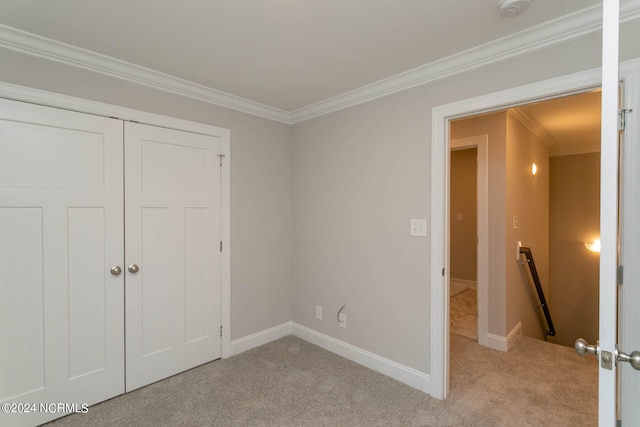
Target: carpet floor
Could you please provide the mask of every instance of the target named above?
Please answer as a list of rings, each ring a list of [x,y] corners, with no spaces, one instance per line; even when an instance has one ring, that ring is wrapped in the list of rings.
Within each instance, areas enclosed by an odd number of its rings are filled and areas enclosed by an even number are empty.
[[[209,363],[91,407],[87,414],[75,414],[49,423],[47,427],[138,426],[491,426],[597,426],[597,366],[593,359],[578,357],[572,349],[524,337],[519,338],[513,348],[505,353],[482,347],[470,339],[451,334],[451,386],[449,399],[437,399],[292,336],[286,337],[230,358]]]

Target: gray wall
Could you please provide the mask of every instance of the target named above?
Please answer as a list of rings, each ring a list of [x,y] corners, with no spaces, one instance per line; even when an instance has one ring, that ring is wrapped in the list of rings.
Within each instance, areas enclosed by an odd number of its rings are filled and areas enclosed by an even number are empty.
[[[428,239],[409,237],[409,219],[427,218],[429,210],[429,153],[431,129],[431,109],[436,106],[533,82],[597,67],[600,63],[599,35],[587,37],[418,87],[361,105],[296,124],[293,128],[292,164],[293,242],[293,281],[294,285],[293,318],[295,322],[424,372],[429,372],[429,256]],[[489,320],[490,332],[504,336],[513,325],[511,315],[492,315]],[[334,313],[344,304],[348,317],[348,329],[339,328]],[[622,59],[640,56],[639,48],[623,41]],[[323,321],[315,320],[314,305],[322,305],[327,313]],[[622,31],[628,36],[628,26]]]
[[[232,163],[231,186],[231,230],[232,242],[231,265],[231,338],[236,339],[291,320],[291,236],[290,151],[291,145],[290,126],[166,93],[62,65],[0,50],[0,80],[11,83],[189,120],[231,129],[231,151]]]
[[[429,156],[431,125],[431,110],[434,106],[600,66],[600,40],[597,34],[415,88],[361,105],[289,126],[44,61],[0,50],[0,80],[224,127],[231,128],[232,170],[231,208],[232,236],[232,339],[236,339],[291,320],[416,369],[429,373],[429,239],[409,237],[409,218],[427,218],[429,210]],[[640,57],[639,26],[623,25],[622,58]],[[339,328],[334,315],[344,303],[349,328]],[[314,305],[323,305],[326,320],[316,321]],[[506,326],[503,322],[491,331],[503,335]]]

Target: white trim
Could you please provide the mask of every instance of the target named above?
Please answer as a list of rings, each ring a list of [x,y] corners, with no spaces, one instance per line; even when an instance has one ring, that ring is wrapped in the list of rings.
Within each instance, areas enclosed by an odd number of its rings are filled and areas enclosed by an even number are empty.
[[[550,148],[556,144],[555,140],[549,132],[538,119],[530,114],[524,108],[516,108],[509,110],[509,114],[518,121],[534,135],[545,145]]]
[[[430,253],[430,307],[431,315],[430,338],[430,374],[432,391],[431,395],[438,398],[445,398],[448,391],[448,361],[445,357],[449,347],[448,335],[444,334],[445,322],[448,317],[448,306],[444,290],[445,278],[440,272],[448,263],[448,249],[444,230],[448,230],[448,217],[444,214],[448,202],[445,198],[445,185],[449,171],[447,161],[449,138],[449,120],[456,118],[469,116],[483,112],[494,111],[527,103],[586,91],[599,86],[601,82],[600,68],[586,71],[464,100],[438,106],[432,109],[430,156],[430,186],[431,190],[430,203],[431,228]],[[640,70],[640,58],[620,63],[621,74],[627,82],[636,77],[635,72]]]
[[[233,340],[231,343],[231,356],[233,356],[260,346],[292,334],[293,322],[289,321],[280,325],[249,335],[239,339]]]
[[[477,321],[478,343],[484,346],[488,346],[489,300],[489,182],[489,168],[488,135],[484,134],[467,138],[463,138],[450,141],[450,150],[472,147],[477,147],[477,187],[476,191],[477,201],[477,282],[476,286],[477,292],[477,306],[478,314]],[[449,334],[449,319],[444,322],[445,334]],[[448,348],[445,348],[445,360],[448,360]],[[449,202],[446,206],[447,211],[445,215],[449,216]],[[446,188],[451,188],[448,182]]]
[[[600,85],[599,69],[587,71],[502,91],[435,107],[432,109],[431,159],[431,186],[430,209],[431,215],[430,268],[430,280],[431,284],[430,299],[431,308],[430,349],[432,396],[445,399],[448,391],[448,355],[449,341],[446,333],[448,314],[448,303],[444,285],[446,279],[441,272],[448,264],[448,244],[445,233],[449,226],[446,213],[448,205],[447,194],[449,167],[448,163],[449,141],[449,121],[454,118],[469,116],[482,112],[491,111],[511,107],[535,100],[549,99],[562,95],[581,92]]]
[[[293,124],[366,102],[453,75],[546,48],[602,30],[600,5],[595,5],[507,36],[469,49],[339,95],[289,112],[198,84],[128,62],[0,24],[0,49],[9,50],[101,74],[253,115],[289,124]],[[640,0],[627,0],[621,9],[620,22],[625,22],[640,18]]]
[[[429,375],[376,354],[323,334],[301,325],[293,323],[293,335],[329,351],[410,386],[423,392],[430,393],[430,379]]]
[[[493,334],[487,334],[487,339],[486,346],[493,349],[505,352],[509,350],[513,345],[518,337],[522,336],[521,326],[523,325],[519,322],[510,332],[505,338],[501,336]]]
[[[231,293],[230,270],[231,272],[230,253],[231,232],[230,223],[230,166],[231,162],[230,135],[229,129],[126,108],[98,102],[11,84],[0,82],[0,97],[83,113],[132,121],[155,126],[212,136],[220,138],[222,152],[225,156],[225,165],[221,173],[221,235],[227,246],[227,250],[223,251],[221,263],[221,325],[224,331],[231,331],[230,309],[231,305],[230,297]],[[223,334],[221,341],[221,357],[228,357],[230,353],[230,332]]]
[[[516,33],[458,53],[339,95],[292,111],[291,116],[291,123],[296,123],[366,102],[447,77],[511,58],[540,50],[602,30],[602,15],[600,5],[595,5]],[[640,17],[640,0],[630,0],[623,5],[619,22],[626,22]]]
[[[223,325],[223,332],[221,354],[221,358],[226,358],[231,356],[231,162],[232,164],[230,141],[230,130],[228,130],[221,139],[221,154],[225,156],[222,158],[221,179],[221,240],[223,243],[223,249],[221,255],[221,325]]]
[[[605,351],[615,355],[617,351],[618,295],[617,275],[618,255],[618,224],[619,206],[618,202],[619,186],[619,133],[618,129],[619,95],[619,83],[620,79],[618,50],[619,46],[619,0],[604,0],[602,4],[603,10],[603,22],[602,45],[608,47],[602,50],[602,89],[600,175],[600,237],[601,243],[599,273],[599,295],[598,360],[602,359],[598,372],[598,422],[600,426],[615,425],[617,417],[617,384],[618,378],[617,363],[613,363],[609,368],[605,368],[603,355]]]
[[[223,107],[265,118],[290,124],[290,114],[286,111],[262,104],[182,79],[128,62],[95,52],[0,24],[0,48],[60,63],[77,68],[99,73],[111,77],[123,80]]]

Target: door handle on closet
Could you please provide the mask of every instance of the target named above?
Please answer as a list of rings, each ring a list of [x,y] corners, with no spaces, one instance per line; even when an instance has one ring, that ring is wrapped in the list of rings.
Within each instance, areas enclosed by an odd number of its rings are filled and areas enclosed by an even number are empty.
[[[111,274],[115,276],[117,276],[121,274],[122,270],[120,266],[116,265],[110,269]]]
[[[131,273],[135,273],[134,274],[138,272],[139,270],[139,269],[138,265],[134,264],[132,264],[128,267],[128,271]]]

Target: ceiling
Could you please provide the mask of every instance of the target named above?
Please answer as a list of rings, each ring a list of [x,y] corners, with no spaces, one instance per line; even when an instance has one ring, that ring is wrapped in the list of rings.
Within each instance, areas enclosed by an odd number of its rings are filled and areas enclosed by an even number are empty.
[[[498,0],[148,0],[0,0],[0,23],[11,27],[141,66],[209,88],[288,112],[302,108],[436,61],[601,3],[601,0],[533,0],[525,14],[505,19],[498,14]]]
[[[532,123],[534,130],[549,147],[550,156],[554,156],[593,152],[600,152],[601,128],[601,90],[595,90],[589,92],[530,104],[516,108],[515,110],[529,119],[529,123]]]
[[[0,0],[0,47],[92,70],[286,123],[293,123],[483,64],[486,56],[494,60],[540,48],[547,38],[557,42],[598,30],[602,0],[533,0],[525,13],[508,19],[499,15],[498,0],[111,0]],[[600,92],[594,92],[519,107],[514,110],[536,129],[549,144],[551,156],[597,150],[600,137]],[[640,18],[640,0],[621,0],[621,20]]]

